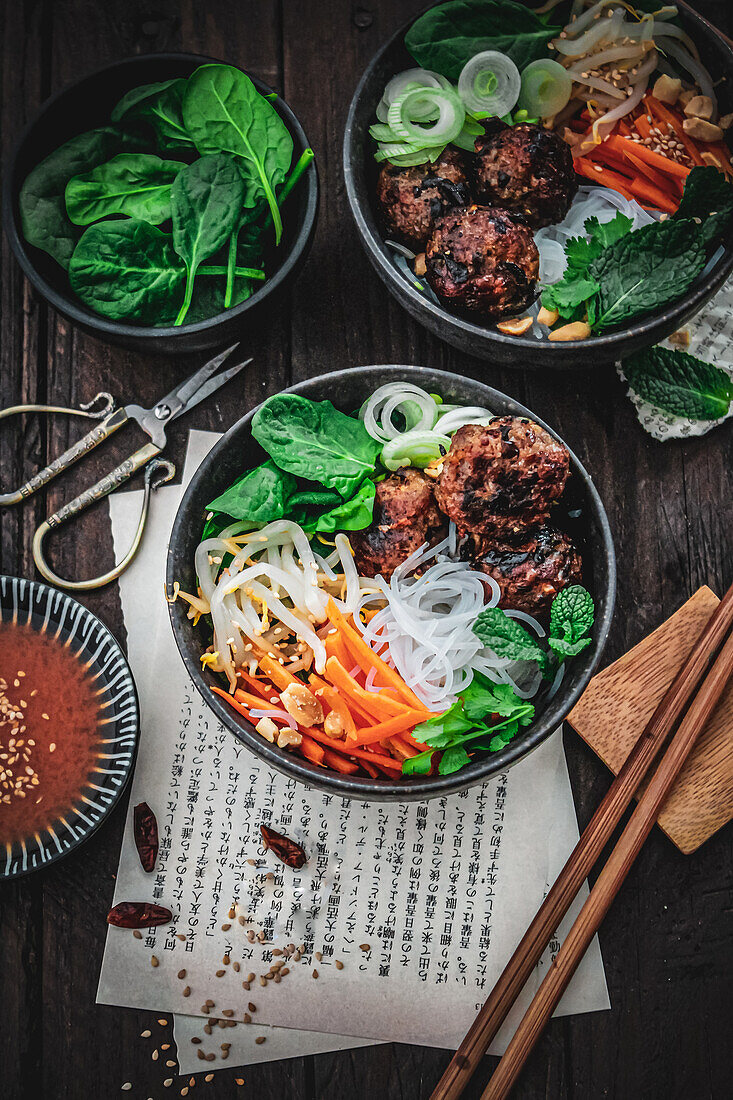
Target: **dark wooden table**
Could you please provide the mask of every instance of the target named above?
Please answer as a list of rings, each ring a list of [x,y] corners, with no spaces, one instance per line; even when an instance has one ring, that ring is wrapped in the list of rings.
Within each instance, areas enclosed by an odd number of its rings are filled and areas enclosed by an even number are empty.
[[[733,476],[730,426],[700,440],[659,445],[643,434],[612,368],[544,378],[540,373],[503,371],[460,355],[417,327],[392,301],[361,252],[348,210],[341,171],[341,140],[348,103],[360,72],[385,38],[423,6],[424,0],[128,0],[6,0],[1,6],[2,73],[0,126],[4,153],[46,96],[81,74],[131,54],[185,48],[243,65],[282,91],[302,121],[318,157],[322,194],[318,235],[307,267],[291,294],[243,338],[255,362],[245,383],[210,401],[171,432],[170,457],[180,461],[188,427],[224,430],[254,403],[299,379],[350,365],[395,362],[424,364],[471,374],[510,393],[557,427],[591,471],[608,511],[618,550],[619,592],[607,660],[622,654],[704,582],[720,593],[732,582]],[[730,1097],[733,1065],[732,832],[729,826],[693,857],[685,858],[657,831],[652,835],[601,931],[612,1011],[554,1021],[535,1051],[515,1095],[523,1099],[697,1100]],[[63,1100],[118,1096],[122,1081],[134,1081],[133,1098],[178,1095],[162,1087],[164,1075],[138,1036],[151,1016],[94,1004],[124,817],[121,807],[100,834],[58,867],[0,888],[0,1097]],[[77,403],[106,388],[122,399],[152,404],[191,364],[117,350],[84,335],[46,307],[29,288],[3,240],[0,405],[28,402]],[[259,1100],[417,1100],[428,1096],[448,1058],[445,1053],[397,1045],[217,1074],[209,1093],[223,1098],[243,1094]],[[44,516],[111,463],[110,446],[41,499],[1,515],[0,572],[32,577],[31,533]],[[80,424],[30,418],[23,429],[4,429],[0,441],[0,478],[4,487],[18,484],[77,435]],[[113,562],[106,508],[100,508],[53,542],[60,572],[96,574]],[[583,826],[609,784],[608,772],[574,735],[565,735],[579,821]],[[124,629],[116,586],[84,600],[124,641]],[[700,0],[700,8],[725,31],[733,31],[733,11],[726,0]],[[233,1078],[242,1075],[248,1088],[239,1090]]]

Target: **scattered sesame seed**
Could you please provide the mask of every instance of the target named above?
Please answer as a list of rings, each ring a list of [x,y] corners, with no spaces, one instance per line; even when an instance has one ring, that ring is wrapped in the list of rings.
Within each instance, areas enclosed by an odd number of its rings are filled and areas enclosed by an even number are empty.
[[[163,1086],[167,1088],[168,1087],[170,1087],[173,1083],[173,1078],[168,1078],[163,1081]]]
[[[256,1037],[255,1042],[258,1045],[260,1045],[266,1041],[266,1037],[264,1036],[260,1036]]]
[[[319,962],[321,962],[323,958],[322,952],[316,950],[315,955],[315,959]]]
[[[214,1074],[209,1074],[205,1075],[204,1080],[206,1083],[210,1083],[214,1078]]]
[[[232,964],[233,970],[238,973],[240,970],[240,964],[239,962],[235,960]]]
[[[227,952],[223,957],[222,961],[224,965],[229,965],[231,961],[230,956]]]
[[[121,1087],[121,1091],[130,1091],[133,1087],[131,1082],[125,1082]]]
[[[186,941],[186,935],[184,934],[179,933],[175,935],[177,936],[176,937],[179,941],[184,942]]]
[[[226,932],[226,931],[230,930],[232,924],[228,923],[223,923],[221,926],[221,930]]]
[[[317,969],[313,969],[312,973],[312,977],[316,980],[319,976],[319,974]]]
[[[163,1018],[159,1018],[157,1021],[160,1026],[167,1026],[169,1021],[167,1019]]]
[[[197,1051],[197,1057],[201,1060],[205,1060],[205,1054],[203,1050],[199,1049]]]
[[[49,752],[52,753],[54,752],[56,748],[56,744],[54,743],[50,743],[49,746]]]
[[[250,1014],[246,1012],[245,1012],[243,1016],[243,1022],[246,1024],[251,1024],[252,1020],[252,1018]]]
[[[152,955],[151,958],[151,966],[155,968],[159,966],[159,961],[157,957],[158,956]]]
[[[226,971],[224,969],[220,969],[215,972],[217,977],[221,977],[225,975]]]
[[[235,1083],[239,1086],[244,1085],[244,1079],[240,1078],[235,1078]]]
[[[371,945],[367,943],[359,945],[359,949],[364,952],[367,952],[371,950]]]
[[[250,1002],[248,1004],[248,1010],[252,1013],[256,1012],[256,1006],[254,1003]]]
[[[152,1053],[151,1057],[153,1061],[157,1061],[159,1057],[159,1052],[156,1048]]]
[[[196,1036],[195,1036],[190,1039],[192,1044],[197,1045],[201,1043],[202,1041],[200,1037]]]
[[[184,979],[186,976],[187,971],[184,967],[183,969],[179,970],[177,974],[178,979]]]
[[[145,1029],[140,1033],[140,1037],[145,1038],[147,1038],[151,1036],[151,1032],[149,1029]]]
[[[175,1060],[167,1060],[165,1064],[166,1064],[166,1066],[170,1068],[175,1067],[177,1063],[176,1062]]]
[[[205,1004],[208,1008],[212,1008],[215,1006],[215,1002],[211,999],[207,999],[205,1003]]]
[[[336,960],[335,962],[335,966],[337,970],[342,970],[344,966],[343,962],[340,960]]]

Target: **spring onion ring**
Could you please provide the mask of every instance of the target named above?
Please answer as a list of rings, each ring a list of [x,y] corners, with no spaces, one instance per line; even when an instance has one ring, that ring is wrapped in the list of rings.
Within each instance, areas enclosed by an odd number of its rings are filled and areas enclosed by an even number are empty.
[[[451,89],[413,89],[402,93],[390,104],[387,122],[399,139],[424,148],[431,146],[444,146],[458,136],[463,128],[466,115],[465,108],[458,95]],[[428,101],[438,109],[438,117],[432,125],[420,123],[420,115]]]
[[[551,59],[539,59],[526,66],[521,75],[521,88],[518,101],[518,105],[521,110],[526,111],[528,116],[543,118],[554,116],[566,106],[571,96],[573,79],[562,65]]]
[[[517,103],[521,86],[521,78],[518,68],[508,56],[496,51],[482,51],[469,60],[460,74],[458,84],[458,92],[468,110],[501,117],[512,111]]]

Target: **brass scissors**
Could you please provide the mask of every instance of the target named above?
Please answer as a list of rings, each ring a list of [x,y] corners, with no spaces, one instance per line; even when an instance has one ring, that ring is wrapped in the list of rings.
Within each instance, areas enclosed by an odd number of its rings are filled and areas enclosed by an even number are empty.
[[[235,344],[208,362],[150,409],[133,404],[115,408],[111,394],[99,393],[89,404],[77,409],[39,405],[22,405],[0,411],[0,419],[26,412],[66,413],[101,420],[90,432],[14,492],[0,495],[0,506],[16,504],[25,500],[131,420],[136,422],[150,438],[149,442],[132,454],[113,470],[45,520],[34,533],[33,556],[38,571],[49,583],[68,590],[90,590],[102,587],[118,578],[131,562],[140,546],[148,513],[151,493],[175,475],[175,466],[166,460],[156,459],[166,445],[165,426],[191,409],[234,377],[251,362],[250,358],[216,374],[220,366],[239,345]],[[112,570],[98,577],[81,581],[64,580],[52,572],[44,557],[43,542],[49,531],[58,527],[122,485],[142,467],[146,467],[143,507],[131,548]]]

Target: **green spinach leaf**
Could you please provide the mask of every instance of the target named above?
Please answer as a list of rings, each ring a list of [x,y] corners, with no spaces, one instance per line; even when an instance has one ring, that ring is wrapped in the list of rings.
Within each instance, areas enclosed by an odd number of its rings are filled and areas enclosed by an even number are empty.
[[[223,513],[235,519],[244,520],[259,524],[265,524],[284,517],[288,511],[290,499],[297,488],[296,478],[278,467],[269,460],[247,473],[207,506],[208,511]]]
[[[696,222],[670,219],[664,222],[647,225],[623,236],[599,255],[589,266],[588,276],[599,284],[596,315],[593,328],[600,332],[630,321],[662,307],[683,295],[705,266],[706,258],[705,244]]]
[[[283,183],[292,159],[293,144],[291,135],[274,107],[258,93],[252,81],[238,69],[227,65],[207,64],[196,70],[188,80],[183,100],[183,122],[200,153],[227,152],[242,158],[252,169],[252,178],[271,209],[277,244],[282,234],[282,222],[275,191]]]
[[[487,50],[494,50],[508,55],[521,71],[531,62],[547,55],[547,43],[560,32],[560,27],[548,26],[523,4],[505,0],[451,0],[429,9],[414,22],[405,37],[405,46],[420,66],[440,73],[452,81],[457,81],[463,67],[475,54]]]
[[[171,188],[171,198],[174,248],[186,264],[186,283],[184,300],[174,324],[182,324],[191,305],[196,271],[201,262],[219,249],[228,239],[239,216],[244,195],[244,183],[231,157],[220,154],[203,157],[179,172]]]
[[[729,222],[733,209],[733,187],[722,172],[712,166],[695,166],[686,179],[682,199],[672,219],[692,219],[700,222],[700,232],[707,247],[723,233]]]
[[[88,307],[111,319],[132,318],[148,324],[168,324],[175,317],[185,281],[185,270],[174,251],[170,236],[144,221],[126,219],[98,223],[88,227],[74,250],[69,267],[69,276],[72,289]]]
[[[315,515],[303,514],[302,519],[295,515],[293,517],[307,533],[323,532],[327,533],[350,530],[360,530],[368,527],[372,520],[376,486],[372,480],[365,480],[352,497],[328,511],[322,511],[323,505]]]
[[[67,215],[65,200],[66,185],[72,177],[90,171],[130,144],[130,138],[113,127],[102,127],[81,134],[65,143],[42,160],[27,176],[20,190],[19,205],[23,232],[28,243],[46,252],[67,270],[80,234]]]
[[[364,479],[373,473],[382,446],[368,434],[361,421],[338,411],[329,401],[315,402],[295,394],[282,394],[269,398],[255,414],[252,424],[252,435],[279,467],[297,476],[303,477],[334,489],[345,499],[351,497]]]
[[[85,174],[74,177],[67,183],[65,193],[66,210],[71,221],[78,225],[85,226],[106,217],[121,215],[145,220],[153,224],[159,224],[171,217],[170,189],[173,181],[184,166],[183,162],[164,160],[155,155],[140,153],[122,153]]]
[[[186,85],[186,79],[178,78],[167,81],[140,86],[131,90],[118,102],[112,113],[112,121],[130,120],[143,121],[149,124],[153,129],[158,147],[162,151],[189,148],[195,148],[193,140],[187,132],[183,123],[182,110],[183,95]]]
[[[701,421],[718,419],[728,414],[733,396],[733,382],[727,372],[684,352],[656,346],[639,352],[623,363],[623,371],[632,389],[643,399],[668,414]]]

